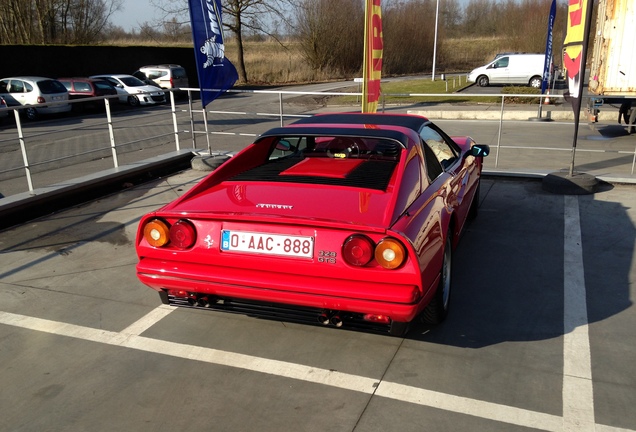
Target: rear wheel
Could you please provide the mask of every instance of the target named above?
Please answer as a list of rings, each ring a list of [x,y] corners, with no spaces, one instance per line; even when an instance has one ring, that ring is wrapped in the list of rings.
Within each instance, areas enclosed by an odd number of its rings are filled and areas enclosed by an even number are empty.
[[[478,181],[476,190],[469,210],[468,217],[471,220],[475,219],[478,215],[479,206],[480,192],[480,182],[481,184],[480,178]]]
[[[451,288],[452,252],[452,246],[451,227],[449,229],[446,241],[442,266],[440,280],[436,293],[431,301],[422,313],[422,319],[425,323],[434,324],[439,324],[447,317],[450,301]]]
[[[487,76],[482,75],[477,78],[477,82],[478,86],[483,87],[487,87],[489,84],[489,80]]]
[[[35,108],[31,107],[24,109],[24,113],[26,118],[31,121],[37,120],[39,114]]]
[[[536,77],[532,77],[529,82],[530,87],[537,88],[541,88],[542,79],[538,76],[534,76]]]
[[[391,323],[391,324],[389,332],[390,335],[400,337],[405,336],[408,332],[410,328],[410,323],[406,322],[397,322],[395,321]]]

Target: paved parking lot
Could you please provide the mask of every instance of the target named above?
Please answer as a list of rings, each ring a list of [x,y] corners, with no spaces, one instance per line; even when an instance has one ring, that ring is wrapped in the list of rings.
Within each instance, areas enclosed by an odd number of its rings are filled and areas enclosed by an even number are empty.
[[[135,276],[134,237],[139,216],[179,196],[204,174],[190,170],[3,231],[0,240],[0,430],[5,431],[423,431],[589,431],[620,432],[636,430],[636,312],[634,308],[636,194],[633,185],[605,185],[595,195],[563,196],[543,192],[540,181],[486,177],[482,182],[480,215],[467,229],[454,256],[452,310],[445,324],[435,327],[420,326],[404,339],[342,330],[262,320],[240,315],[172,308],[161,305],[157,294],[139,283]]]

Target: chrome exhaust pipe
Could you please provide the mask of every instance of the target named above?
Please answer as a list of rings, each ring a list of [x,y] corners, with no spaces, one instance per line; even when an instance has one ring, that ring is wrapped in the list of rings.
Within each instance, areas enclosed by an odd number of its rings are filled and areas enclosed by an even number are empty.
[[[200,307],[209,308],[211,305],[208,297],[206,296],[200,296],[197,300],[197,305]]]
[[[342,327],[343,323],[343,322],[339,315],[333,315],[330,319],[330,323],[336,327]]]
[[[328,325],[330,322],[330,316],[328,313],[324,312],[320,314],[317,319],[320,324],[324,325]]]

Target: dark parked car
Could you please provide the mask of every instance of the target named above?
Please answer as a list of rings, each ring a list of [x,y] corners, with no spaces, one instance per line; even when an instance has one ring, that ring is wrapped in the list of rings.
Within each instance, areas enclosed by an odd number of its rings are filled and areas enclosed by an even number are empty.
[[[0,122],[1,122],[7,117],[8,117],[9,112],[7,111],[2,110],[3,108],[7,108],[7,105],[5,100],[1,95],[0,98]]]
[[[116,96],[117,92],[114,86],[107,81],[88,78],[61,78],[57,80],[65,86],[68,91],[70,100],[74,100],[107,96]],[[81,103],[73,103],[73,110],[91,109],[104,108],[104,102],[100,100],[92,100]]]

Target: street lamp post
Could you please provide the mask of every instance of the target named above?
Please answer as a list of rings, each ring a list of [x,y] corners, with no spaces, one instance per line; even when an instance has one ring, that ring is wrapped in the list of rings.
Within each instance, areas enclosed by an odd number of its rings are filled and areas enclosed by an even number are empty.
[[[437,43],[438,29],[439,5],[439,0],[437,0],[436,10],[435,21],[435,25],[434,46],[433,58],[432,75],[432,79],[434,82],[435,78],[436,54]]]

